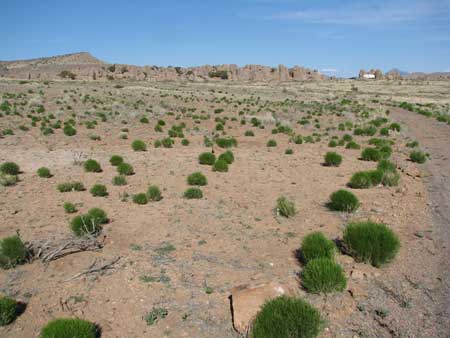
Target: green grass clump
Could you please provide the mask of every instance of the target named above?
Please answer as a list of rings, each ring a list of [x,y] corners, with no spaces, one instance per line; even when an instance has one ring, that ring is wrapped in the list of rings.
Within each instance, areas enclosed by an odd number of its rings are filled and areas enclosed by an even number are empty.
[[[117,175],[119,176],[115,176],[112,181],[112,184],[116,186],[123,186],[127,184],[126,177],[122,175]]]
[[[37,175],[42,178],[50,178],[52,176],[50,171],[49,169],[45,167],[42,167],[37,170]]]
[[[49,322],[46,326],[42,328],[39,338],[99,338],[99,333],[98,329],[95,324],[81,319],[68,319],[56,319]]]
[[[354,149],[358,150],[362,147],[359,144],[354,141],[351,141],[347,143],[346,148],[347,149]]]
[[[101,209],[97,208],[94,208],[89,210],[87,214],[77,216],[73,218],[69,226],[76,236],[93,235],[98,235],[102,229],[101,225],[107,223],[108,219],[105,212]]]
[[[379,150],[375,148],[368,147],[363,150],[361,154],[361,159],[367,161],[379,161],[382,157],[382,156]]]
[[[316,338],[321,333],[323,326],[323,321],[318,310],[302,299],[284,296],[266,302],[263,306],[253,322],[251,336],[253,338]]]
[[[277,146],[277,142],[275,140],[271,139],[267,142],[266,146],[267,144],[267,147],[275,147]]]
[[[328,147],[334,148],[338,146],[338,142],[337,144],[336,140],[332,140],[328,143]]]
[[[183,146],[188,146],[190,143],[188,139],[183,139],[182,138],[181,143]]]
[[[143,193],[138,193],[133,196],[133,202],[140,205],[144,205],[148,203],[148,199],[147,194]]]
[[[154,307],[151,311],[147,313],[144,319],[149,326],[156,324],[160,319],[164,319],[168,314],[168,310],[164,308],[158,308]]]
[[[75,213],[77,210],[76,206],[73,203],[69,202],[65,202],[63,205],[63,207],[66,213],[71,214],[71,213]]]
[[[162,198],[162,194],[158,186],[154,185],[152,185],[148,188],[147,192],[147,196],[150,201],[160,201]]]
[[[285,150],[285,154],[288,155],[292,155],[294,153],[292,149],[290,148],[289,148]]]
[[[77,132],[75,128],[72,126],[68,124],[66,124],[63,129],[64,134],[67,136],[72,136],[76,135]]]
[[[232,164],[234,161],[234,155],[232,151],[229,150],[221,154],[218,158],[218,160],[223,160],[229,164]]]
[[[96,184],[90,189],[90,193],[95,197],[104,197],[108,195],[107,189],[105,185],[100,184]]]
[[[352,212],[358,209],[360,204],[356,196],[352,193],[348,191],[342,189],[333,193],[330,197],[330,201],[327,206],[333,211]]]
[[[345,275],[341,266],[329,258],[317,258],[308,262],[302,273],[302,282],[305,289],[312,293],[321,293],[340,292],[345,289],[347,282]]]
[[[335,152],[327,152],[325,156],[325,165],[328,166],[338,167],[342,162],[342,156],[338,154]]]
[[[11,186],[17,183],[18,179],[19,178],[15,175],[13,175],[5,174],[0,172],[0,186]]]
[[[227,148],[236,147],[237,145],[237,140],[234,138],[217,138],[216,140],[216,144],[221,148]]]
[[[101,166],[100,165],[96,160],[90,159],[84,162],[84,170],[87,172],[92,172],[97,173],[102,172]]]
[[[372,181],[370,173],[367,171],[361,171],[354,174],[353,175],[350,180],[349,185],[351,188],[356,189],[367,189],[371,187],[372,185]]]
[[[254,132],[252,130],[249,130],[245,131],[245,132],[244,136],[251,137],[255,136],[254,135]]]
[[[219,172],[228,172],[228,163],[224,160],[220,160],[220,159],[216,161],[213,166],[213,170]]]
[[[187,181],[189,185],[203,186],[207,185],[207,178],[200,172],[196,172],[188,176]]]
[[[400,242],[396,234],[384,224],[369,221],[365,222],[358,222],[348,224],[344,232],[343,240],[344,239],[345,246],[351,255],[358,261],[369,263],[376,267],[379,267],[384,264],[389,262],[394,258],[398,251],[400,246]]]
[[[147,149],[147,147],[144,141],[140,140],[136,140],[134,141],[133,141],[131,146],[134,151],[146,151]]]
[[[117,170],[120,175],[122,175],[129,176],[134,174],[134,169],[132,165],[124,162],[125,163],[122,163],[117,166]]]
[[[205,152],[199,155],[199,163],[203,165],[214,165],[216,158],[214,154],[209,152]]]
[[[84,191],[85,189],[83,183],[79,182],[66,182],[64,183],[58,184],[57,189],[61,192],[81,191]]]
[[[6,162],[1,165],[0,166],[0,173],[7,175],[11,175],[15,176],[19,174],[20,170],[19,166],[16,163],[12,162]]]
[[[282,196],[277,199],[277,211],[281,216],[289,218],[289,217],[293,217],[296,213],[296,211],[294,203],[286,198],[285,196]]]
[[[421,164],[425,163],[427,159],[427,157],[423,152],[419,151],[412,151],[410,154],[410,160],[413,162]]]
[[[18,304],[14,299],[7,297],[0,297],[0,326],[5,326],[11,324],[17,317],[18,311]]]
[[[304,237],[301,247],[300,251],[302,260],[306,263],[313,259],[320,258],[324,258],[333,259],[335,255],[336,250],[336,246],[333,241],[328,239],[320,232],[314,232]]]
[[[183,196],[188,199],[200,199],[204,196],[203,195],[202,191],[198,188],[188,188],[184,193],[184,195]]]
[[[15,235],[16,236],[7,237],[1,240],[0,241],[0,267],[7,269],[12,268],[19,264],[23,263],[26,259],[27,255],[27,251],[24,244],[19,236]]]
[[[123,157],[122,157],[118,155],[114,155],[112,156],[111,156],[110,160],[110,164],[114,166],[117,166],[124,162],[124,161]]]

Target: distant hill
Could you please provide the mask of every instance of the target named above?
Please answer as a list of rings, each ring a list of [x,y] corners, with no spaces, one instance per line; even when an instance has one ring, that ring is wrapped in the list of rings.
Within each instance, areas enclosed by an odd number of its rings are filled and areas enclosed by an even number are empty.
[[[82,52],[57,56],[15,61],[0,61],[0,77],[16,79],[32,79],[49,80],[66,79],[89,80],[118,80],[122,79],[168,81],[184,80],[195,81],[259,81],[263,82],[274,81],[282,82],[287,81],[298,81],[321,80],[328,78],[317,71],[297,66],[290,68],[280,65],[276,67],[271,67],[259,65],[248,65],[241,67],[231,64],[213,66],[209,65],[185,68],[179,67],[138,66],[122,64],[108,64],[94,57],[90,53]]]
[[[409,75],[411,73],[404,71],[403,71],[399,69],[395,68],[391,69],[388,73],[395,72],[399,74],[400,74],[401,77],[404,77]]]

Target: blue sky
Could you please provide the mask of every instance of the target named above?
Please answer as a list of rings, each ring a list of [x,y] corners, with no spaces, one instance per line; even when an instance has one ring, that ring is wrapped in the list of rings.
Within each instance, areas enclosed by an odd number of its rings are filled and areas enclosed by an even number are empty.
[[[296,0],[165,0],[161,1],[143,0],[39,0],[1,0],[2,18],[0,22],[1,60],[23,59],[82,51],[89,51],[95,56],[108,62],[143,65],[178,66],[231,63],[242,65],[253,63],[272,66],[280,64],[305,66],[340,76],[353,76],[362,68],[376,67],[386,71],[394,67],[409,71],[450,71],[450,0],[401,0],[397,1],[379,0]]]

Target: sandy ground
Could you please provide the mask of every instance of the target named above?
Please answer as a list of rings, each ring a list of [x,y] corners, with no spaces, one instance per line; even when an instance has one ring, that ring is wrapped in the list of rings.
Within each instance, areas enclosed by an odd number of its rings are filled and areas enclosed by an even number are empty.
[[[65,214],[62,205],[68,201],[79,204],[80,213],[94,207],[104,208],[111,220],[103,229],[105,245],[102,251],[73,254],[45,265],[38,261],[0,272],[0,291],[27,303],[26,311],[11,325],[0,329],[0,336],[6,338],[37,337],[42,326],[55,317],[81,317],[100,324],[103,338],[163,337],[238,337],[232,327],[229,302],[230,288],[240,284],[279,281],[289,284],[320,310],[327,322],[322,337],[448,337],[448,281],[448,214],[448,148],[450,127],[413,113],[395,110],[393,118],[405,123],[407,130],[392,137],[396,140],[393,159],[402,170],[400,187],[381,187],[354,191],[362,203],[360,210],[352,215],[331,212],[324,206],[332,192],[345,187],[353,172],[374,168],[377,164],[358,160],[360,151],[335,148],[344,158],[339,168],[323,167],[323,156],[329,149],[326,138],[315,144],[294,145],[285,134],[270,135],[271,127],[261,130],[229,120],[226,125],[227,134],[237,137],[238,147],[233,150],[236,159],[228,173],[218,173],[197,163],[198,154],[209,149],[203,145],[203,133],[195,130],[191,119],[185,119],[189,131],[185,133],[191,144],[184,148],[179,142],[171,149],[149,147],[147,152],[133,152],[129,144],[138,137],[150,142],[162,137],[153,130],[157,115],[146,126],[130,118],[128,140],[119,139],[118,135],[124,126],[117,122],[101,123],[92,131],[80,127],[76,137],[68,138],[59,130],[51,137],[42,137],[36,129],[0,139],[0,162],[12,160],[19,164],[23,172],[17,185],[0,191],[0,238],[19,232],[24,240],[57,238],[70,235],[69,223],[72,216]],[[302,267],[294,255],[304,236],[312,231],[322,231],[330,238],[339,239],[347,221],[367,219],[388,223],[401,239],[401,249],[395,261],[381,269],[355,262],[350,256],[338,256],[348,277],[348,287],[342,294],[311,295],[302,290],[297,276]],[[128,177],[128,185],[119,188],[110,184],[116,170],[108,162],[111,154],[119,154],[135,167],[135,175]],[[56,184],[70,180],[82,181],[88,189],[97,182],[108,186],[109,197],[92,197],[88,192],[58,193]],[[407,161],[408,151],[404,146],[409,137],[415,137],[431,153],[432,161],[419,169]],[[209,184],[202,188],[205,198],[198,200],[182,199],[187,175],[196,171],[204,172]],[[149,184],[156,184],[162,189],[164,200],[141,206],[121,200],[123,195],[145,192]],[[274,211],[276,199],[284,194],[295,202],[298,212],[291,220],[277,217]],[[66,280],[89,267],[94,260],[108,260],[118,258],[115,268],[103,273],[86,275],[70,281]],[[154,306],[168,309],[168,317],[149,327],[143,318]],[[87,173],[73,161],[94,158],[101,163],[103,173]],[[49,179],[37,178],[36,169],[42,166],[50,167],[53,177]],[[55,98],[64,95],[65,84],[59,84],[46,95]],[[212,95],[200,86],[190,89],[198,97]],[[267,88],[250,88],[269,100],[273,99]],[[211,120],[201,122],[201,130],[213,130],[215,123]],[[311,129],[294,124],[295,132],[305,135],[311,133]],[[278,142],[277,148],[267,148],[265,142],[272,138]],[[181,122],[173,117],[165,116],[167,126]],[[101,136],[101,141],[92,141],[87,136],[93,132]],[[3,128],[13,125],[13,119],[2,119]],[[255,130],[255,137],[243,137],[247,129]],[[290,156],[284,154],[285,148],[293,148],[294,154]],[[172,83],[174,93],[186,91]],[[357,141],[364,145],[368,138],[363,136]],[[209,108],[219,106],[211,103],[200,103]],[[3,83],[3,93],[13,87]],[[114,90],[111,85],[104,85],[104,90]],[[310,95],[293,87],[301,95]],[[372,94],[360,93],[362,99]],[[295,120],[305,114],[298,112]],[[333,130],[332,135],[344,134]],[[319,120],[329,121],[326,115]]]

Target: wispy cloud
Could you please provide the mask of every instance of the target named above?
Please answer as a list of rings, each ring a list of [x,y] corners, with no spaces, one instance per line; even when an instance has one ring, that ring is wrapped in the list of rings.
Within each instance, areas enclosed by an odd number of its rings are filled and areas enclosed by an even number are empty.
[[[374,3],[370,2],[362,4],[357,4],[342,6],[338,8],[311,8],[278,13],[266,18],[276,20],[295,20],[309,23],[328,24],[366,25],[381,24],[391,24],[411,22],[417,21],[423,19],[434,19],[438,20],[450,18],[450,1],[406,2],[400,1],[395,4],[383,2]]]

